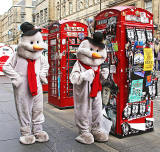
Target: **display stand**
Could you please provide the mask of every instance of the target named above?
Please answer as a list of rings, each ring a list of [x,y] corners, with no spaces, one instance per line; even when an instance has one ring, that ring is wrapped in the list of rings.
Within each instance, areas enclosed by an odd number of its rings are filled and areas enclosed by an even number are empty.
[[[102,11],[95,18],[95,31],[99,31],[103,32],[106,36],[105,43],[108,50],[108,56],[106,62],[109,65],[110,73],[109,79],[114,81],[114,84],[110,85],[110,92],[111,90],[109,101],[105,96],[108,92],[107,86],[103,85],[105,89],[103,89],[103,99],[105,104],[104,106],[106,114],[107,119],[112,120],[112,134],[113,134],[119,137],[122,137],[139,133],[147,132],[148,131],[153,130],[153,100],[157,94],[157,78],[155,77],[154,70],[153,43],[153,15],[149,12],[143,9],[130,6],[124,6],[120,7],[116,7]],[[115,91],[114,87],[117,88],[117,92]],[[107,99],[107,103],[105,102]]]

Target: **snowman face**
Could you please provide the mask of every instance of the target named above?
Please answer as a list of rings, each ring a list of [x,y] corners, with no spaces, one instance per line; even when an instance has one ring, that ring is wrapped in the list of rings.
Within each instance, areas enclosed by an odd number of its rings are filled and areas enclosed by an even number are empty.
[[[21,43],[21,44],[24,49],[32,52],[37,51],[42,51],[44,48],[44,44],[42,36],[40,32],[38,32],[32,36],[23,36],[20,43]]]
[[[87,65],[92,66],[98,66],[104,62],[106,58],[107,55],[106,50],[106,49],[99,50],[99,49],[91,45],[88,41],[89,40],[84,40],[81,44],[79,48],[78,49],[77,54],[77,58],[82,62]]]

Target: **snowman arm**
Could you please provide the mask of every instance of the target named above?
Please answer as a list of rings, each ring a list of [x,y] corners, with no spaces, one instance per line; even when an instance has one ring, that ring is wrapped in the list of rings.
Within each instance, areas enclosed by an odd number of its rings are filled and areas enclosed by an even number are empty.
[[[4,65],[3,67],[3,71],[5,75],[12,79],[15,79],[19,77],[20,76],[14,69],[16,65],[17,59],[17,54],[15,53],[16,54],[12,54],[14,55],[10,57]]]
[[[70,75],[70,80],[72,84],[80,85],[81,83],[85,81],[87,82],[87,81],[91,83],[92,83],[93,80],[95,76],[93,69],[86,70],[82,70],[82,66],[80,65],[78,61],[74,64],[72,71]]]
[[[22,84],[23,80],[21,76],[19,76],[21,75],[17,73],[14,69],[16,65],[17,61],[17,54],[16,53],[11,57],[9,58],[3,67],[3,71],[6,76],[10,78],[13,85],[13,86],[17,88],[18,87]]]
[[[48,82],[46,77],[48,74],[49,65],[47,60],[42,54],[41,59],[41,65],[40,76],[41,82],[47,84]]]
[[[80,67],[78,63],[78,60],[74,65],[72,71],[70,75],[70,80],[72,84],[80,85],[82,83],[83,79],[81,76],[81,72]]]

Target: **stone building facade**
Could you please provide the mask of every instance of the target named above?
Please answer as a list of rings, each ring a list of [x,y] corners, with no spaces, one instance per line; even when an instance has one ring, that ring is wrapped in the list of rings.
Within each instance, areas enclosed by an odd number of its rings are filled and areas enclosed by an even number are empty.
[[[0,16],[0,30],[0,42],[4,42],[7,44],[17,44],[19,38],[20,32],[19,25],[25,21],[29,21],[37,26],[44,27],[46,28],[49,24],[55,20],[67,19],[72,20],[76,20],[84,23],[87,24],[86,20],[89,18],[92,18],[97,14],[103,10],[116,6],[125,5],[134,6],[146,9],[149,11],[154,14],[155,37],[159,37],[160,40],[160,0],[12,0],[13,4],[12,6],[4,15]]]
[[[101,11],[111,7],[118,6],[126,6],[124,5],[139,7],[147,10],[154,14],[154,18],[155,34],[156,38],[158,35],[160,40],[160,0],[56,0],[56,7],[57,11],[56,12],[56,19],[67,19],[80,21],[84,23],[86,23],[87,18],[93,17],[98,13]]]
[[[3,15],[1,17],[1,27],[2,31],[1,33],[0,42],[2,42],[8,45],[17,44],[19,40],[20,34],[20,25],[25,21],[33,22],[33,18],[32,16],[34,7],[33,4],[32,0],[12,0],[12,5],[10,9]]]
[[[35,11],[33,15],[35,20],[35,25],[38,26],[46,28],[55,18],[55,1],[53,0],[37,0],[36,2]]]

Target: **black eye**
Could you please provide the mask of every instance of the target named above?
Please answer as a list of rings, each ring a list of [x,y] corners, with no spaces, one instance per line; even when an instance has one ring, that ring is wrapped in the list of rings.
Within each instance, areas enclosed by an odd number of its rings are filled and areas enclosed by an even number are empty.
[[[37,45],[39,42],[40,41],[37,41]]]
[[[33,44],[33,41],[31,41],[30,44]]]

